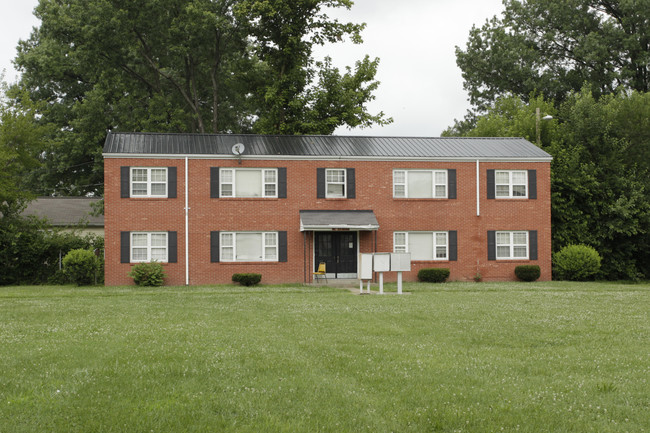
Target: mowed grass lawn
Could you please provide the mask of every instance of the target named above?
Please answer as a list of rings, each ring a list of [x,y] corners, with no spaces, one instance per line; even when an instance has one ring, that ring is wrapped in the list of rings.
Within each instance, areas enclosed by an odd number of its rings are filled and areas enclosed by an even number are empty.
[[[140,288],[0,287],[0,432],[427,432],[650,432],[650,284],[556,283],[448,283],[440,285],[407,284],[408,296],[359,296],[337,288],[283,286],[247,288],[233,286]]]

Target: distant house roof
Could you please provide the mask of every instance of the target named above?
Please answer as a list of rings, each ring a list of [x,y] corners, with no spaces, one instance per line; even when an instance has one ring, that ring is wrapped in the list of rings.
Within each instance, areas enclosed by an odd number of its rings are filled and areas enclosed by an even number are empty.
[[[50,224],[54,226],[73,226],[81,224],[93,227],[104,227],[104,216],[91,216],[92,210],[91,203],[95,203],[101,200],[100,198],[76,197],[39,197],[28,204],[22,214],[26,216],[34,216],[47,219]]]
[[[278,159],[296,158],[325,159],[337,158],[398,159],[498,159],[551,161],[550,155],[530,142],[522,138],[474,138],[444,137],[438,138],[392,137],[330,136],[303,135],[299,136],[224,134],[123,133],[108,132],[103,151],[106,157],[170,156],[235,157],[232,152],[232,146],[237,143],[242,143],[245,147],[242,157]]]

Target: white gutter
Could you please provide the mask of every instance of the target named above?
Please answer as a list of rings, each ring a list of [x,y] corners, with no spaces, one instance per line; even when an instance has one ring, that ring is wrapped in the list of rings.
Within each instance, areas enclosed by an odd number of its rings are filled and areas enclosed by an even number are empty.
[[[477,158],[476,163],[476,215],[480,217],[480,176],[479,165],[479,161]]]
[[[189,244],[188,240],[189,230],[189,219],[188,214],[189,210],[188,201],[188,158],[186,155],[185,160],[185,217],[185,285],[189,285]]]

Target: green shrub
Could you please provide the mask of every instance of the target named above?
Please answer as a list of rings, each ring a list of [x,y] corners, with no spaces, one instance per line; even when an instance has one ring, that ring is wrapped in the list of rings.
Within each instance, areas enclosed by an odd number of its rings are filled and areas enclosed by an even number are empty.
[[[601,263],[601,258],[597,251],[592,247],[584,245],[568,245],[553,255],[553,260],[555,276],[559,279],[568,280],[581,281],[594,278],[600,269]]]
[[[449,268],[423,268],[418,273],[418,280],[422,282],[442,283],[450,276],[450,272]]]
[[[262,276],[261,274],[253,273],[237,273],[232,275],[232,282],[237,282],[245,286],[250,286],[258,284],[261,280]]]
[[[540,267],[537,265],[520,265],[515,268],[515,274],[520,280],[528,282],[535,281],[540,277],[541,273]]]
[[[140,263],[133,266],[127,276],[132,277],[136,285],[143,286],[162,286],[164,282],[165,274],[162,264],[157,262],[152,262],[150,263]]]
[[[97,273],[100,267],[99,260],[91,250],[81,249],[73,249],[62,259],[63,271],[67,279],[71,282],[80,286],[94,284],[96,280]]]

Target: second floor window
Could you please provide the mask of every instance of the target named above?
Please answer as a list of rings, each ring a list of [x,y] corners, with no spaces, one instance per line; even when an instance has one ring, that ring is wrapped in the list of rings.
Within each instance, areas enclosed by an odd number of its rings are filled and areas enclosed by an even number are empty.
[[[326,198],[346,198],[346,169],[326,169]]]
[[[495,170],[495,194],[496,198],[515,198],[519,197],[523,198],[527,198],[527,186],[528,182],[526,170],[508,171],[503,171]]]
[[[165,167],[153,168],[131,167],[130,180],[131,178],[131,197],[167,197],[167,187],[168,183],[167,174],[168,169]]]
[[[447,170],[393,170],[393,198],[447,198],[447,186],[448,174]]]
[[[258,169],[222,168],[220,171],[220,197],[258,197],[271,198],[278,197],[277,169]]]

